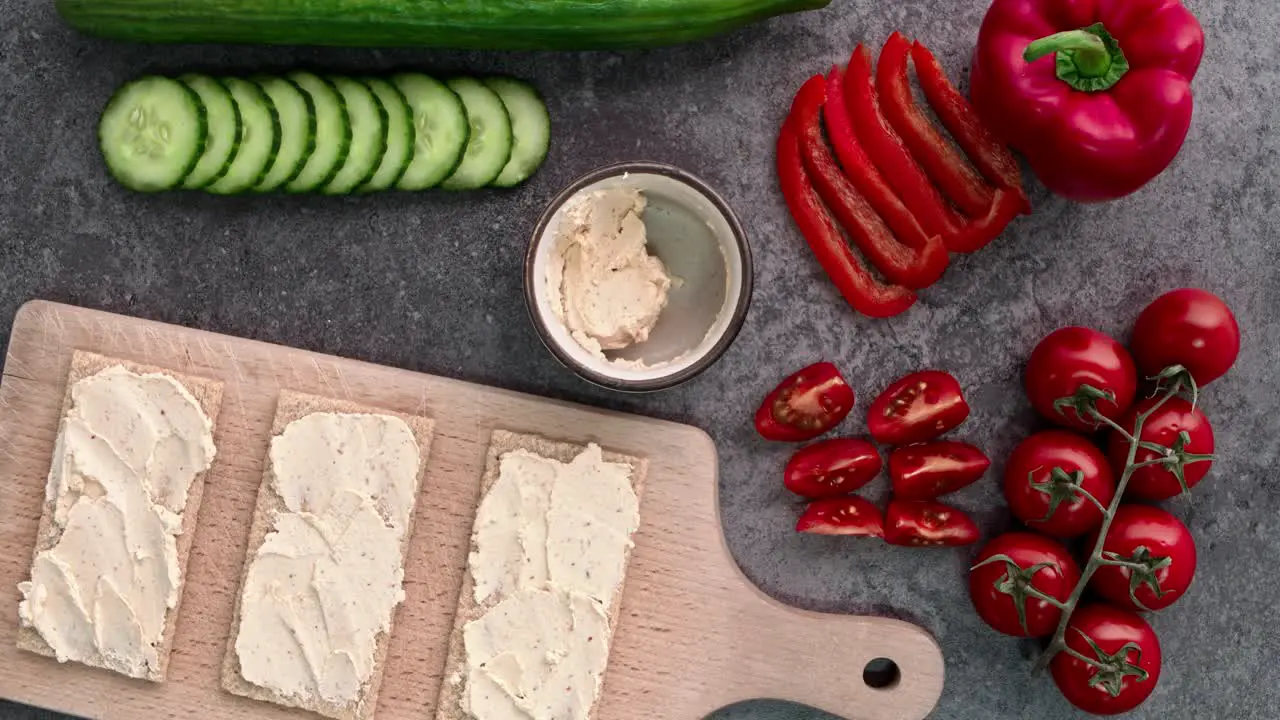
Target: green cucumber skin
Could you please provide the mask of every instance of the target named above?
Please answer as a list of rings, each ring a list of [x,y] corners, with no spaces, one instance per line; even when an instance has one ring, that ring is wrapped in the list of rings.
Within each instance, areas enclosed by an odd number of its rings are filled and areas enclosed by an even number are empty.
[[[776,15],[825,7],[832,0],[617,0],[605,3],[594,0],[487,0],[483,3],[444,3],[415,0],[311,0],[305,9],[271,9],[263,0],[55,0],[56,9],[69,24],[87,34],[135,42],[283,44],[371,47],[414,46],[504,50],[564,50],[621,49],[681,44],[721,34]]]

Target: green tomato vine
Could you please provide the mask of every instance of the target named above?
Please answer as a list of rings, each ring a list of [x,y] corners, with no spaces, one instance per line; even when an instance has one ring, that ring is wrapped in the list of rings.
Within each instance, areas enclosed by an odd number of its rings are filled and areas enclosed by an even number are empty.
[[[1180,433],[1172,448],[1141,440],[1144,423],[1171,399],[1186,390],[1195,404],[1198,393],[1194,382],[1183,368],[1174,365],[1155,377],[1161,398],[1148,409],[1136,414],[1132,432],[1099,412],[1096,406],[1097,400],[1110,398],[1109,394],[1089,386],[1082,386],[1074,396],[1059,401],[1058,409],[1061,414],[1070,407],[1081,417],[1091,417],[1120,435],[1129,445],[1125,468],[1118,479],[1114,497],[1107,507],[1069,477],[1057,478],[1061,486],[1067,486],[1102,510],[1103,520],[1088,562],[1082,570],[1080,579],[1065,602],[1038,592],[1036,597],[1060,609],[1062,614],[1054,635],[1036,663],[1036,671],[1043,670],[1059,652],[1063,652],[1097,669],[1096,675],[1112,695],[1118,695],[1122,678],[1129,675],[1145,676],[1145,672],[1128,662],[1126,655],[1137,647],[1126,646],[1113,655],[1103,652],[1090,637],[1085,638],[1096,657],[1091,658],[1067,646],[1066,637],[1071,618],[1094,573],[1103,566],[1120,566],[1136,570],[1134,562],[1103,552],[1104,544],[1131,477],[1138,469],[1162,464],[1179,479],[1183,492],[1188,491],[1183,470],[1187,464],[1211,460],[1212,456],[1184,452],[1189,439],[1186,433]],[[1158,457],[1137,462],[1139,449],[1154,451]]]

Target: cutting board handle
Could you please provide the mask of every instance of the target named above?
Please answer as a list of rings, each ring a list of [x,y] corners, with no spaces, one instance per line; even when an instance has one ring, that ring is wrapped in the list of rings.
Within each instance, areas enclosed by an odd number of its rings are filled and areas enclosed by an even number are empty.
[[[757,681],[759,697],[786,700],[803,704],[852,720],[921,720],[934,708],[942,692],[945,664],[935,639],[920,627],[895,619],[810,612],[788,607],[768,597],[753,586],[749,589],[759,598],[745,614],[743,631],[756,634],[755,651],[767,654],[769,663],[777,669],[771,680]]]

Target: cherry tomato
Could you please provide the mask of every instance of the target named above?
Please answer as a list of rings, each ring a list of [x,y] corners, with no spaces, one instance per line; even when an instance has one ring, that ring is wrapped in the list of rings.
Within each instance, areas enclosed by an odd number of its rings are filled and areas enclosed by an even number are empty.
[[[788,377],[766,396],[755,417],[755,428],[764,439],[783,441],[805,441],[818,436],[840,423],[854,406],[855,394],[836,367],[828,362],[819,362],[803,369]]]
[[[784,470],[784,485],[793,492],[806,498],[819,499],[846,495],[862,487],[872,480],[881,471],[882,461],[876,446],[865,440],[852,438],[841,438],[823,441],[802,448],[793,455]]]
[[[796,527],[797,532],[826,535],[843,535],[881,537],[885,534],[884,519],[879,509],[869,501],[857,496],[818,500],[809,504],[801,516]]]
[[[1082,493],[1081,489],[1089,493],[1104,507],[1108,507],[1115,495],[1115,480],[1105,455],[1087,439],[1074,433],[1060,430],[1051,430],[1033,434],[1016,447],[1005,468],[1004,493],[1013,514],[1032,529],[1059,538],[1074,537],[1097,529],[1103,521],[1103,512]]]
[[[1118,606],[1138,611],[1153,611],[1169,607],[1186,592],[1192,581],[1196,567],[1196,547],[1191,534],[1183,523],[1167,511],[1151,506],[1122,504],[1118,509],[1107,534],[1103,550],[1105,559],[1134,563],[1133,567],[1103,565],[1092,576],[1090,585],[1098,594]],[[1087,545],[1091,548],[1096,545],[1097,536],[1096,532]]]
[[[1130,478],[1126,491],[1138,498],[1155,501],[1171,498],[1183,492],[1183,485],[1178,481],[1181,473],[1187,489],[1198,484],[1208,472],[1213,462],[1208,457],[1213,453],[1215,445],[1212,427],[1202,412],[1182,397],[1174,397],[1169,399],[1145,421],[1139,439],[1168,448],[1167,463],[1138,468]],[[1108,453],[1113,469],[1120,473],[1126,465],[1130,444],[1122,435],[1113,432]],[[1121,424],[1132,434],[1138,413],[1145,412],[1159,402],[1158,397],[1141,401]],[[1135,462],[1139,463],[1159,458],[1163,454],[1147,448],[1139,448],[1135,456]]]
[[[1077,653],[1099,663],[1101,667],[1085,662],[1065,652],[1056,654],[1050,664],[1051,673],[1058,688],[1071,703],[1084,711],[1101,715],[1115,714],[1131,710],[1146,700],[1157,684],[1160,675],[1162,656],[1157,636],[1145,620],[1135,612],[1100,604],[1079,607],[1072,615],[1065,636],[1067,646]]]
[[[1027,532],[1010,532],[996,538],[986,545],[972,567],[969,579],[970,597],[979,616],[992,628],[1004,634],[1020,637],[1045,637],[1053,634],[1061,619],[1061,610],[1038,596],[1047,596],[1064,603],[1080,580],[1080,569],[1065,546],[1041,535]]]
[[[958,490],[971,484],[983,475],[990,466],[990,461],[981,450],[967,443],[952,441],[934,441],[927,443],[899,447],[891,452],[888,463],[894,496],[906,500],[928,500]]]
[[[1032,405],[1039,414],[1057,425],[1083,431],[1091,431],[1097,428],[1097,420],[1083,413],[1083,406],[1070,404],[1058,405],[1059,401],[1069,403],[1074,398],[1084,401],[1090,392],[1100,393],[1096,403],[1098,412],[1115,421],[1132,405],[1136,392],[1137,378],[1134,363],[1128,351],[1112,338],[1098,331],[1082,327],[1065,327],[1045,337],[1032,352],[1025,372],[1025,387]],[[1080,390],[1082,384],[1094,390]]]
[[[1226,373],[1237,359],[1241,342],[1240,330],[1232,312],[1218,296],[1201,289],[1185,288],[1162,294],[1143,310],[1136,321],[1131,344],[1138,367],[1147,376],[1155,376],[1167,367],[1181,364],[1201,387]]]
[[[888,505],[885,524],[885,538],[888,544],[926,547],[959,546],[971,544],[979,539],[979,531],[974,521],[962,511],[936,501],[917,501],[893,499]]]
[[[873,438],[882,444],[901,445],[930,440],[958,426],[968,417],[970,410],[957,380],[946,372],[929,370],[913,373],[896,381],[880,394],[870,406],[868,417],[869,430]]]

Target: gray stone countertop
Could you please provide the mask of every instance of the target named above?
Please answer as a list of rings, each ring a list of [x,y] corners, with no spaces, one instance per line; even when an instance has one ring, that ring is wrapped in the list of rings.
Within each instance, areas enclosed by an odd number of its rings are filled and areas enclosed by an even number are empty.
[[[868,401],[902,373],[931,366],[959,376],[974,412],[956,435],[982,446],[996,462],[987,479],[951,498],[992,535],[1012,526],[996,483],[1011,447],[1039,425],[1019,387],[1022,365],[1037,339],[1059,326],[1082,323],[1125,338],[1138,309],[1165,289],[1195,284],[1222,294],[1236,311],[1245,339],[1239,363],[1204,394],[1203,408],[1216,425],[1220,460],[1191,498],[1171,503],[1198,539],[1200,565],[1194,588],[1176,606],[1153,617],[1166,660],[1155,695],[1132,717],[1236,720],[1280,717],[1280,665],[1275,600],[1280,594],[1280,373],[1280,281],[1278,120],[1280,7],[1270,0],[1191,1],[1208,32],[1208,51],[1196,83],[1195,121],[1179,160],[1147,189],[1117,202],[1086,207],[1057,199],[1031,180],[1035,211],[982,253],[956,258],[947,274],[909,313],[885,322],[858,317],[840,299],[794,228],[776,186],[772,157],[776,129],[802,80],[845,59],[855,42],[877,45],[895,28],[926,41],[962,84],[986,0],[837,0],[826,10],[776,19],[713,42],[637,53],[523,54],[220,47],[143,47],[85,39],[61,24],[50,0],[8,0],[0,33],[0,335],[24,300],[46,298],[690,423],[709,430],[719,446],[724,523],[730,548],[750,579],[782,601],[813,609],[887,615],[915,621],[935,635],[946,657],[946,686],[933,719],[1078,718],[1047,677],[1028,676],[1031,647],[995,634],[975,616],[966,594],[965,569],[973,550],[915,551],[877,543],[799,536],[791,530],[800,505],[781,487],[780,471],[790,449],[758,440],[749,420],[760,398],[785,374],[821,358],[837,361],[859,393],[858,407],[841,432],[860,433]],[[94,145],[97,113],[116,86],[143,72],[246,72],[300,66],[356,72],[408,66],[438,73],[510,73],[532,79],[545,94],[555,123],[551,156],[533,182],[512,192],[393,194],[362,198],[138,196],[109,181]],[[748,230],[757,261],[755,302],[741,335],[718,365],[684,387],[652,395],[624,396],[592,388],[558,365],[540,344],[525,314],[519,278],[527,236],[544,205],[561,186],[596,166],[628,158],[671,162],[702,176],[725,195]],[[725,719],[817,717],[805,709],[768,703],[726,710]],[[0,718],[30,720],[54,715],[0,702]],[[880,479],[868,495],[883,500],[886,482]]]

